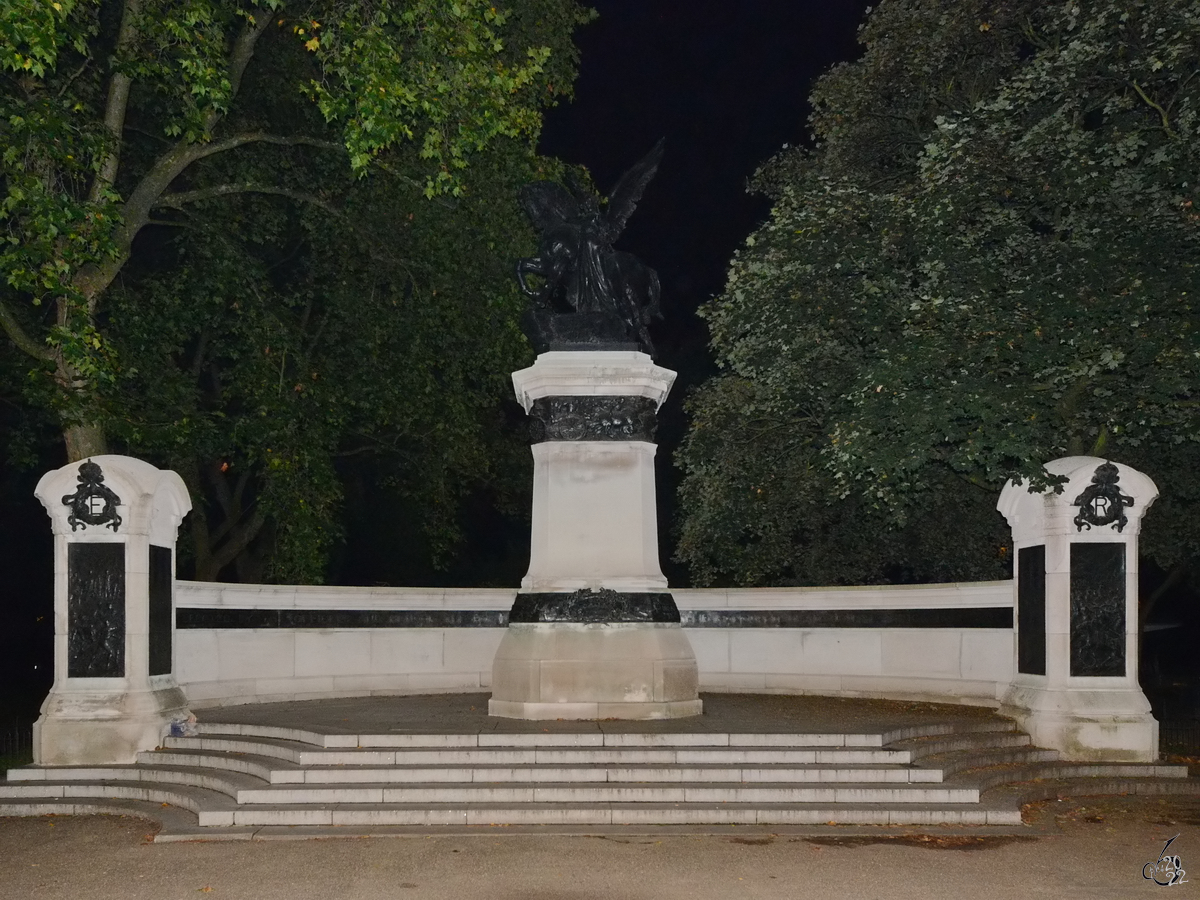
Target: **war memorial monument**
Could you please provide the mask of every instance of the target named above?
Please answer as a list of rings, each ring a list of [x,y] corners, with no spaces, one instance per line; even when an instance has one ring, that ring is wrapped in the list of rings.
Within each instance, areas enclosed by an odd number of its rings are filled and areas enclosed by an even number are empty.
[[[1038,493],[1010,481],[998,502],[1015,538],[1014,580],[965,584],[816,588],[671,590],[660,568],[655,499],[655,421],[676,374],[655,364],[648,326],[659,307],[656,272],[613,246],[663,158],[661,143],[619,179],[605,204],[584,185],[536,182],[519,199],[541,234],[537,255],[518,261],[516,277],[533,302],[525,326],[539,356],[512,376],[517,398],[529,417],[534,473],[530,564],[518,590],[336,587],[199,583],[175,578],[175,537],[192,504],[180,476],[131,457],[100,456],[46,473],[36,491],[51,520],[55,544],[55,677],[34,732],[34,762],[0,783],[0,815],[88,812],[136,813],[163,821],[159,839],[249,838],[283,828],[295,837],[383,833],[388,829],[526,825],[1021,825],[1020,806],[1087,777],[1090,791],[1196,792],[1185,767],[1159,764],[1158,726],[1138,682],[1137,539],[1158,490],[1148,476],[1112,460],[1075,456],[1046,463],[1063,491]]]

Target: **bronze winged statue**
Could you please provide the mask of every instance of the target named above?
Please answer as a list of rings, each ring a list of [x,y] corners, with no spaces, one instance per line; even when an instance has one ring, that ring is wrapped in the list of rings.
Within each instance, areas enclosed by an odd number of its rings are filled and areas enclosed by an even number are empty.
[[[521,204],[540,234],[538,256],[519,259],[516,270],[521,289],[536,302],[532,317],[539,342],[548,346],[602,346],[634,341],[649,353],[653,349],[646,326],[659,312],[660,285],[657,273],[630,254],[612,248],[657,169],[663,153],[663,140],[619,179],[602,209],[598,196],[574,180],[567,186],[547,180],[524,185],[519,194]],[[526,279],[527,274],[541,277],[543,283],[534,289]]]

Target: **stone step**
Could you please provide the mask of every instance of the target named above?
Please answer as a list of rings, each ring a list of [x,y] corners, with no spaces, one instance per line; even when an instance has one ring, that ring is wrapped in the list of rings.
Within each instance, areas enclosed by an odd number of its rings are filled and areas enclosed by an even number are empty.
[[[946,786],[976,791],[988,784],[999,785],[977,795],[978,802],[898,802],[892,801],[855,802],[852,794],[835,795],[837,802],[775,802],[703,801],[703,794],[686,788],[684,802],[552,801],[545,794],[530,802],[452,802],[441,792],[439,802],[332,803],[321,806],[280,803],[238,803],[234,800],[263,781],[243,773],[216,773],[193,767],[180,768],[125,766],[79,768],[70,772],[76,778],[53,780],[66,769],[14,770],[33,778],[0,784],[0,815],[31,815],[128,811],[119,804],[145,803],[148,810],[162,809],[162,820],[173,818],[172,809],[190,810],[201,833],[207,827],[232,839],[248,837],[256,828],[353,827],[362,828],[511,825],[585,826],[728,825],[959,825],[963,826],[1020,825],[1020,804],[1068,790],[1072,795],[1090,793],[1200,793],[1200,780],[1187,778],[1183,766],[1049,762],[1022,766],[1006,764],[959,773],[955,780],[973,775],[977,783]],[[411,785],[443,792],[445,784]],[[878,785],[836,785],[834,789],[858,787],[878,789]],[[395,785],[360,785],[367,788],[395,789]],[[537,786],[556,788],[581,788],[561,784]],[[728,787],[710,784],[701,789]],[[112,780],[83,780],[85,776]],[[331,836],[315,830],[312,836]]]
[[[241,753],[235,754],[212,751],[186,750],[156,750],[140,752],[137,757],[139,766],[148,767],[168,766],[166,767],[187,766],[242,773],[272,784],[293,783],[304,783],[306,779],[306,768],[291,762],[272,757]],[[370,769],[331,767],[329,771],[342,772],[375,771],[389,771],[389,769]]]
[[[305,729],[253,724],[212,722],[196,722],[196,730],[201,735],[269,738],[308,744],[324,748],[476,748],[608,747],[881,747],[885,740],[885,735],[853,733],[750,732],[744,733],[706,732],[506,732],[488,731],[459,734],[422,733],[359,734],[324,734]],[[930,727],[940,731],[943,725],[899,730],[886,738],[892,740],[929,732]],[[980,730],[1011,730],[1011,723],[1003,722],[980,724]]]
[[[587,805],[599,803],[735,803],[758,804],[799,803],[977,803],[979,791],[972,787],[936,787],[902,784],[860,783],[801,785],[787,783],[627,784],[543,783],[532,785],[423,783],[405,784],[384,783],[347,786],[281,785],[263,786],[261,781],[245,775],[193,768],[99,767],[87,770],[52,773],[55,780],[29,780],[0,786],[0,797],[18,798],[92,796],[78,793],[79,788],[113,784],[130,784],[167,789],[176,786],[195,787],[226,795],[242,806],[253,804],[325,806],[355,804],[448,804],[563,803]]]
[[[1055,762],[1061,757],[1057,751],[1028,746],[1007,747],[999,747],[954,751],[938,754],[925,755],[920,758],[920,765],[941,771],[946,778],[963,771],[1001,765]]]
[[[222,794],[236,800],[241,792],[264,787],[263,780],[245,773],[191,766],[169,767],[146,767],[139,765],[124,766],[62,767],[39,768],[32,766],[9,771],[8,783],[0,783],[0,796],[78,796],[61,792],[64,786],[82,783],[140,783],[159,787],[174,786],[195,787]]]
[[[1179,765],[1123,763],[1106,764],[1053,761],[1047,762],[1012,765],[998,765],[956,773],[951,780],[955,783],[969,783],[984,791],[1007,784],[1056,779],[1100,779],[1167,780],[1188,779],[1187,766]]]
[[[699,746],[667,747],[619,746],[608,748],[571,747],[409,749],[314,749],[309,745],[280,739],[205,735],[193,737],[167,737],[163,746],[172,750],[192,750],[248,754],[282,759],[300,766],[484,765],[497,766],[550,764],[567,765],[633,764],[696,765],[770,764],[881,764],[904,765],[912,761],[910,751],[873,748],[782,747],[778,748]]]
[[[1028,734],[1020,732],[981,732],[929,735],[896,741],[889,744],[892,749],[909,751],[914,759],[920,759],[928,756],[963,751],[980,750],[986,748],[1010,748],[1031,746],[1031,740]]]
[[[389,767],[299,766],[265,757],[204,751],[159,750],[139,754],[139,765],[150,767],[194,766],[250,774],[271,784],[328,784],[404,782],[485,783],[510,782],[776,782],[819,783],[844,782],[935,783],[942,781],[942,771],[928,767],[814,764],[802,766],[770,764],[754,766],[673,766],[638,764],[616,765],[563,766],[527,764],[510,766],[400,765]]]
[[[897,826],[1022,826],[1020,804],[1034,800],[1093,793],[1200,794],[1200,780],[1182,777],[1176,767],[1150,767],[1170,770],[1167,778],[1069,778],[1005,785],[989,792],[981,803],[948,807],[930,804],[840,804],[834,807],[818,804],[782,804],[766,808],[743,804],[599,804],[585,809],[569,804],[414,805],[398,804],[315,809],[281,805],[237,809],[227,797],[197,788],[162,789],[142,784],[63,785],[69,796],[54,798],[13,798],[0,795],[0,815],[139,814],[177,824],[167,839],[196,839],[207,831],[227,840],[252,838],[259,828],[281,827],[298,837],[332,837],[345,832],[320,830],[324,827],[358,827],[361,835],[388,828],[511,825],[650,827],[662,826],[745,825],[818,826],[832,825]],[[179,810],[201,808],[195,833],[179,826]]]
[[[56,800],[77,801],[80,806],[104,807],[106,800],[129,800],[165,804],[185,809],[195,814],[200,826],[232,825],[235,811],[239,808],[236,801],[226,793],[190,784],[165,784],[154,781],[113,780],[109,781],[31,781],[20,784],[0,784],[0,804],[12,806],[36,806],[40,800]],[[29,812],[21,814],[34,815],[41,813]]]
[[[512,803],[504,804],[375,804],[321,808],[281,805],[238,808],[230,824],[238,826],[400,826],[579,825],[800,824],[807,825],[846,824],[857,825],[1020,824],[1020,809],[981,808],[977,805],[961,805],[953,809],[933,804],[853,804],[791,803],[764,807],[752,804],[724,803],[668,804],[644,803],[609,803],[586,806],[560,803]]]
[[[447,804],[562,803],[588,805],[599,803],[731,803],[760,804],[800,803],[978,803],[979,792],[976,788],[868,783],[852,783],[821,785],[716,783],[681,785],[542,783],[528,785],[430,783],[426,784],[369,784],[349,786],[282,785],[239,790],[235,796],[239,804],[334,805],[359,804]]]
[[[880,734],[881,745],[885,746],[901,741],[916,738],[968,734],[1013,733],[1018,732],[1015,721],[1003,718],[993,718],[964,721],[937,723],[927,723],[890,729]]]

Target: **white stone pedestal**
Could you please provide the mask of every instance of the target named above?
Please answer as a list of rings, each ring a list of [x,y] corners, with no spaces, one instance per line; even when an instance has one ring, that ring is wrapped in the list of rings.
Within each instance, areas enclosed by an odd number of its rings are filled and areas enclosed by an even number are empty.
[[[1138,681],[1138,536],[1141,518],[1159,493],[1151,479],[1138,471],[1094,457],[1068,457],[1046,464],[1048,472],[1069,477],[1061,493],[1036,494],[1010,482],[1003,490],[998,506],[1013,529],[1017,599],[1014,635],[1016,674],[1002,701],[1001,712],[1014,717],[1036,745],[1058,750],[1067,760],[1152,762],[1158,758],[1158,725]]]
[[[493,696],[489,703],[489,715],[526,719],[656,719],[698,715],[702,710],[697,694],[697,665],[689,640],[677,623],[539,623],[510,625],[493,663]]]
[[[683,633],[658,558],[653,432],[654,416],[672,385],[676,373],[654,365],[648,354],[632,351],[554,351],[541,354],[533,366],[512,375],[517,397],[541,431],[532,448],[535,462],[530,566],[494,664],[489,714],[524,719],[665,718],[700,714],[696,661],[690,643]]]
[[[171,722],[188,718],[187,700],[172,673],[174,554],[178,525],[192,506],[180,476],[133,458],[105,454],[45,474],[35,492],[50,516],[55,537],[55,678],[34,728],[34,760],[39,765],[125,764],[135,762],[137,752],[157,747]]]

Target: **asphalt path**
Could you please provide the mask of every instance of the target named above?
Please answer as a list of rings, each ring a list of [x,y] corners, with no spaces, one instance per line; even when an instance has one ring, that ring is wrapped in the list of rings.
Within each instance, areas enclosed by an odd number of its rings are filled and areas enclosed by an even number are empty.
[[[0,899],[79,898],[90,900],[244,900],[469,900],[729,900],[733,898],[874,898],[890,900],[984,897],[989,900],[1159,897],[1169,900],[1200,895],[1200,798],[1079,798],[1033,805],[1028,820],[1051,832],[1038,837],[912,836],[625,836],[583,837],[507,834],[295,841],[148,844],[155,826],[146,820],[103,816],[0,819]],[[1186,882],[1167,886],[1143,877],[1174,835],[1169,855],[1179,856]]]

